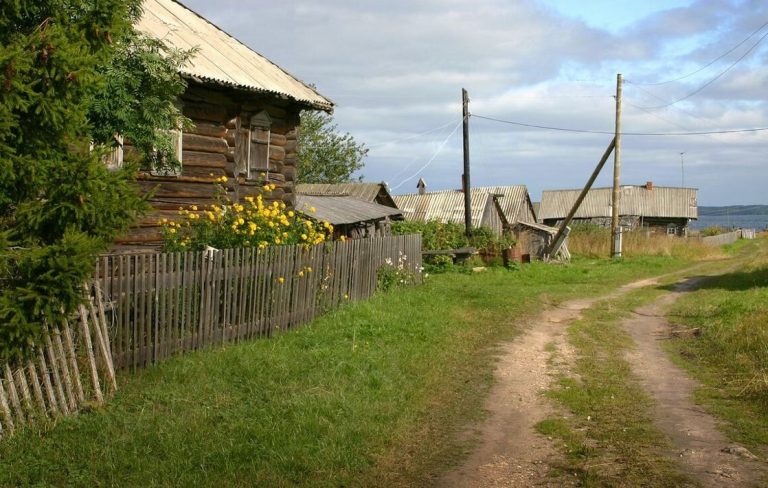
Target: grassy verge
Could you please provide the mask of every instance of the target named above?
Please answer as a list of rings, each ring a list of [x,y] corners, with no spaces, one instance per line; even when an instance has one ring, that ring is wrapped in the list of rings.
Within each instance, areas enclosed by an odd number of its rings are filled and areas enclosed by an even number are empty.
[[[456,434],[467,422],[482,416],[482,403],[492,379],[496,343],[514,336],[522,319],[539,311],[543,302],[556,303],[568,298],[602,293],[630,280],[681,268],[685,260],[659,257],[623,260],[619,262],[579,260],[568,266],[533,264],[518,271],[495,270],[475,275],[449,274],[431,277],[424,286],[382,294],[365,303],[352,304],[324,316],[309,325],[268,340],[186,355],[133,375],[121,375],[119,393],[105,408],[60,421],[56,426],[22,432],[0,443],[0,485],[175,486],[423,486],[459,457],[466,446],[458,443]]]
[[[652,400],[633,375],[625,358],[626,350],[632,346],[632,340],[621,328],[621,319],[631,310],[657,297],[660,291],[645,289],[613,301],[601,302],[585,312],[582,319],[573,323],[568,331],[568,338],[576,353],[577,358],[570,374],[561,375],[548,395],[561,405],[568,414],[549,418],[536,425],[539,431],[560,441],[560,445],[566,456],[565,464],[560,467],[561,474],[577,477],[586,486],[684,486],[688,482],[675,468],[668,456],[668,446],[664,436],[655,427],[650,412]]]
[[[696,291],[687,294],[677,301],[669,313],[670,319],[678,330],[679,336],[668,345],[676,360],[705,386],[696,392],[696,400],[707,407],[712,413],[728,421],[727,434],[735,440],[767,454],[768,438],[768,240],[764,237],[754,241],[742,241],[730,251],[739,254],[737,269],[707,278],[702,282]]]

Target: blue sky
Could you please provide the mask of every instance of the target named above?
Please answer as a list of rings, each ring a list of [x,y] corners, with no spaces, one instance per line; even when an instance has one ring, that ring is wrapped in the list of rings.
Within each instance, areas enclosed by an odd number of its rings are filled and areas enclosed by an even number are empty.
[[[768,39],[755,45],[768,31],[768,24],[731,53],[697,73],[664,85],[643,84],[675,79],[694,72],[741,43],[768,20],[768,2],[756,0],[623,1],[507,0],[371,0],[364,2],[348,0],[285,0],[278,2],[234,0],[184,0],[185,4],[336,102],[334,117],[340,128],[371,148],[362,173],[367,181],[387,181],[395,193],[413,192],[420,176],[435,190],[460,187],[462,157],[460,92],[463,87],[470,92],[470,139],[473,185],[525,184],[536,201],[543,190],[581,187],[610,140],[610,136],[535,129],[492,122],[480,116],[547,126],[602,131],[613,131],[616,73],[624,74],[624,131],[664,133],[767,127]],[[622,184],[682,185],[680,153],[684,151],[685,185],[699,188],[700,205],[768,204],[764,189],[768,180],[768,131],[700,136],[623,137]],[[596,184],[609,187],[613,177],[605,169]],[[700,89],[698,93],[682,101],[670,103]],[[719,79],[703,86],[728,69]]]

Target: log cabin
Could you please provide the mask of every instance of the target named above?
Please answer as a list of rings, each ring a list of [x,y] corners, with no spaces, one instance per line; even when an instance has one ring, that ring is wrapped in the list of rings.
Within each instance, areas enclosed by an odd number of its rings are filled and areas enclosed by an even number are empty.
[[[281,200],[290,206],[294,206],[299,123],[301,110],[319,110],[332,112],[334,105],[332,101],[185,6],[175,0],[146,0],[143,5],[144,11],[136,26],[139,31],[165,41],[169,46],[187,50],[196,49],[190,60],[179,72],[189,85],[179,101],[183,113],[194,125],[175,134],[177,156],[181,163],[181,168],[172,173],[147,170],[139,174],[139,184],[144,191],[153,192],[150,201],[154,211],[126,235],[118,239],[117,246],[121,248],[159,246],[161,242],[160,223],[162,218],[175,219],[180,207],[209,205],[216,201],[216,182],[225,176],[228,180],[222,185],[233,202],[258,193],[265,181],[276,185],[276,189],[267,196],[269,200]],[[113,155],[113,164],[119,164],[123,154]],[[131,151],[130,141],[125,141],[123,151]]]

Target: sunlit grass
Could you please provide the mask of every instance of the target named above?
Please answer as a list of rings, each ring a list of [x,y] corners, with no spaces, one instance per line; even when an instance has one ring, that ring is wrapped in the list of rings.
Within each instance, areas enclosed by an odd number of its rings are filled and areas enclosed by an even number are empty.
[[[578,259],[569,265],[530,264],[513,271],[499,269],[476,274],[448,274],[430,277],[425,285],[378,295],[366,303],[350,304],[299,329],[269,339],[185,355],[133,375],[123,374],[117,394],[103,409],[60,421],[55,427],[23,431],[0,443],[0,485],[166,486],[423,486],[458,460],[471,439],[462,440],[456,433],[482,416],[483,402],[492,381],[497,343],[515,337],[527,317],[538,314],[543,306],[573,297],[604,293],[627,281],[684,267],[687,261],[669,257],[646,257],[619,261]]]

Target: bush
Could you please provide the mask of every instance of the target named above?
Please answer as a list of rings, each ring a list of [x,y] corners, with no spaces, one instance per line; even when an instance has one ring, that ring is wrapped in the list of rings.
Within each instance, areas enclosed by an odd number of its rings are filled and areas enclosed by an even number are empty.
[[[222,176],[217,184],[218,203],[209,206],[180,208],[179,214],[182,218],[180,222],[164,220],[162,232],[165,251],[202,250],[208,246],[220,249],[244,247],[255,247],[262,249],[274,245],[288,245],[301,244],[309,246],[322,243],[331,238],[333,234],[333,226],[327,222],[322,222],[302,217],[299,213],[287,209],[285,203],[276,201],[269,204],[265,202],[262,194],[252,197],[244,197],[245,203],[232,203],[222,185],[228,179]],[[262,193],[268,193],[275,189],[275,185],[265,183]],[[309,212],[314,213],[314,209],[310,207]]]
[[[496,236],[490,228],[484,226],[472,229],[472,236],[468,238],[465,233],[465,228],[462,224],[450,223],[445,223],[435,220],[426,222],[412,221],[400,221],[392,223],[392,231],[394,235],[417,234],[422,234],[422,251],[431,251],[457,249],[467,247],[474,247],[483,252],[493,254],[499,254],[501,250],[514,246],[515,242],[510,235]],[[463,270],[467,266],[454,265],[451,257],[444,255],[426,257],[424,261],[425,270],[429,272],[441,272],[457,270]]]

